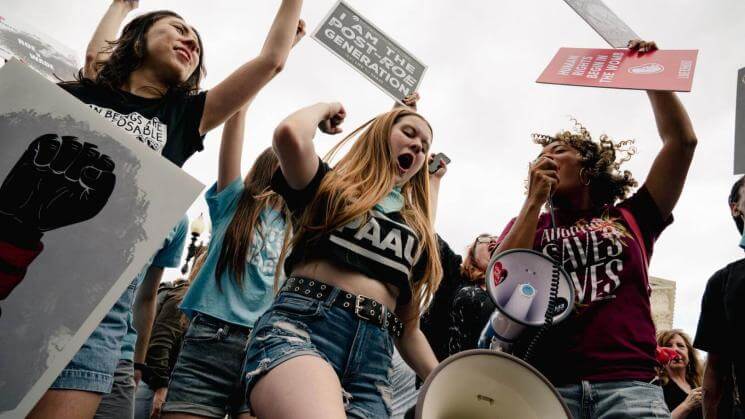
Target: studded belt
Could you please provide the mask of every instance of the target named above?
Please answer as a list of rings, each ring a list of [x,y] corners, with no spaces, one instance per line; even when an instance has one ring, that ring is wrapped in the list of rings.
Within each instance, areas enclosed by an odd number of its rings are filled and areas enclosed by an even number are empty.
[[[354,314],[359,318],[384,328],[388,330],[394,337],[400,337],[403,330],[403,325],[396,315],[392,312],[388,310],[386,306],[371,298],[361,295],[352,294],[340,289],[332,304]],[[289,277],[279,292],[286,292],[293,293],[307,297],[325,301],[331,293],[336,287],[321,282],[317,280],[299,277]]]

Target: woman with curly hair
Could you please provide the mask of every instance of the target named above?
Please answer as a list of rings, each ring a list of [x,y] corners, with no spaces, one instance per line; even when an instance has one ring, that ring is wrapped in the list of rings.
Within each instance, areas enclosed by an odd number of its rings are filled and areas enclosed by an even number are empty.
[[[673,419],[699,419],[704,417],[701,406],[703,396],[702,391],[703,367],[696,351],[693,347],[689,336],[681,330],[677,329],[660,331],[657,336],[657,346],[672,348],[676,350],[678,357],[670,361],[664,368],[661,375],[662,385],[666,403],[671,412]]]
[[[539,157],[530,166],[527,196],[519,215],[510,222],[500,237],[497,252],[518,248],[534,249],[549,256],[562,265],[574,281],[578,309],[568,319],[548,330],[537,346],[531,361],[556,386],[576,418],[605,417],[652,418],[669,415],[661,388],[650,383],[656,376],[655,329],[651,316],[648,277],[648,264],[654,243],[666,226],[672,222],[672,211],[681,193],[697,142],[689,117],[676,95],[671,92],[647,91],[663,144],[644,183],[632,196],[628,196],[636,182],[628,171],[621,172],[618,167],[635,151],[629,142],[614,143],[605,135],[595,142],[587,130],[580,126],[577,132],[562,132],[555,136],[538,135],[533,138],[543,147]],[[654,43],[631,41],[630,49],[642,54],[657,48]],[[556,226],[552,226],[551,215],[540,211],[549,199],[553,202]]]

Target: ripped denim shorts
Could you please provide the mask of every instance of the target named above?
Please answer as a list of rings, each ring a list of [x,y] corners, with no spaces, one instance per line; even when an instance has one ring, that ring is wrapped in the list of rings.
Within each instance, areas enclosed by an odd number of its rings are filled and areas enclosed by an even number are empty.
[[[387,330],[357,317],[352,313],[332,304],[342,290],[335,287],[324,301],[292,293],[280,292],[272,305],[256,323],[249,340],[244,368],[244,377],[246,381],[246,394],[249,401],[252,388],[261,377],[273,368],[294,357],[308,355],[320,357],[331,365],[339,378],[343,392],[344,406],[348,417],[359,418],[383,418],[391,416],[391,379],[393,344],[393,339]],[[311,389],[313,383],[306,383]]]

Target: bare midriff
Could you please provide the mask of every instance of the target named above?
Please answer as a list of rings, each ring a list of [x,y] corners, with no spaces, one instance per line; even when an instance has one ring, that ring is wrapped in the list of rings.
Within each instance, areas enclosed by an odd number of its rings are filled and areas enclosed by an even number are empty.
[[[291,276],[303,277],[320,281],[328,285],[334,286],[351,293],[371,298],[383,304],[391,311],[395,311],[396,307],[396,300],[399,293],[398,288],[394,286],[369,277],[358,272],[335,265],[323,260],[314,260],[303,263],[299,263],[293,268]]]

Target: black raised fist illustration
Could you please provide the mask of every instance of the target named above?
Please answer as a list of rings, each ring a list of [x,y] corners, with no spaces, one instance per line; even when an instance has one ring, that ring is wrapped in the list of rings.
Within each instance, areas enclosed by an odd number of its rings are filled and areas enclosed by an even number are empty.
[[[39,137],[32,142],[0,186],[0,259],[10,269],[25,269],[42,249],[40,238],[44,232],[88,220],[100,212],[113,192],[116,180],[113,170],[116,165],[108,156],[99,152],[94,144],[84,143],[72,136],[59,136],[55,134],[47,134]],[[0,300],[5,298],[17,282],[7,289],[10,284],[0,284]],[[20,271],[11,276],[17,277]]]

